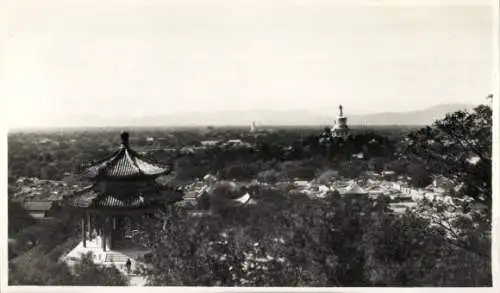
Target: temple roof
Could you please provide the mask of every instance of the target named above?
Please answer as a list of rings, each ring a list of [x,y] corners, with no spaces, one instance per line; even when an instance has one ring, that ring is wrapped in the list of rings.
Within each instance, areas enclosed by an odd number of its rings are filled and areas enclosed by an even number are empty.
[[[344,194],[360,194],[358,195],[364,194],[368,194],[368,192],[362,188],[356,183],[355,182],[348,186],[343,193]]]
[[[244,205],[249,204],[255,204],[256,202],[256,201],[252,199],[250,194],[248,192],[238,198],[232,199],[233,203],[238,204]]]
[[[71,203],[74,206],[80,208],[99,208],[122,209],[132,209],[143,208],[148,205],[144,197],[139,193],[135,196],[121,197],[108,192],[104,193],[100,193],[93,189],[88,189],[83,192],[74,198]]]
[[[85,173],[86,176],[92,179],[125,179],[151,177],[155,177],[169,173],[173,169],[169,166],[163,165],[155,163],[145,158],[129,147],[128,140],[128,133],[125,132],[121,134],[122,143],[119,149],[109,157],[97,162],[86,168]]]

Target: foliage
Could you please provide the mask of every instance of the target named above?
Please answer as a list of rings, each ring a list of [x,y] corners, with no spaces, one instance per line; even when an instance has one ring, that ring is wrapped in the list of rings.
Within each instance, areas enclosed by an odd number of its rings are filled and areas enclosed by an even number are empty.
[[[399,216],[388,213],[387,200],[372,201],[368,199],[331,197],[324,200],[311,200],[306,197],[284,197],[279,206],[265,203],[266,193],[270,199],[278,195],[262,190],[258,206],[236,209],[205,217],[190,217],[180,208],[171,209],[160,221],[152,221],[144,224],[144,240],[154,252],[152,267],[145,274],[152,285],[259,286],[379,286],[395,285],[400,286],[451,285],[491,285],[491,272],[488,259],[470,252],[450,242],[444,230],[430,225],[430,221],[414,213]],[[448,266],[455,261],[468,261],[467,267],[459,264]],[[464,272],[468,278],[459,278]],[[166,223],[161,230],[162,221]]]
[[[322,130],[312,127],[299,127],[290,129],[284,128],[257,136],[246,133],[245,129],[235,128],[210,130],[193,128],[176,130],[166,129],[143,129],[132,134],[131,143],[135,148],[148,150],[148,156],[160,162],[173,163],[179,180],[184,181],[203,177],[206,173],[219,171],[232,164],[253,168],[252,165],[260,171],[266,168],[258,163],[276,160],[281,161],[291,160],[296,161],[326,156],[326,149],[319,144],[318,137]],[[89,131],[38,132],[24,133],[8,133],[8,174],[10,183],[22,176],[56,180],[66,179],[69,173],[78,173],[83,161],[91,161],[108,156],[120,143],[119,134],[121,130],[111,129],[101,129]],[[368,156],[388,159],[392,157],[398,140],[410,130],[404,127],[373,127],[360,129],[356,128],[351,129],[353,135],[344,143],[337,142],[330,145],[330,159],[334,161],[349,159],[352,154],[363,151]],[[193,154],[182,154],[174,149],[192,145],[196,146],[202,140],[216,140],[223,141],[229,139],[239,139],[256,145],[252,148],[223,148],[219,146],[198,150]],[[155,137],[154,142],[147,141],[147,137]]]
[[[220,178],[222,179],[226,179],[233,180],[231,179],[240,180],[250,180],[256,177],[257,172],[257,166],[253,165],[237,164],[233,163],[220,170]]]
[[[27,227],[35,224],[35,219],[30,216],[30,215],[19,202],[15,202],[10,200],[8,202],[8,233],[9,237],[13,237],[22,230]]]
[[[9,285],[46,285],[59,286],[63,285],[78,286],[124,286],[128,284],[127,279],[115,268],[102,267],[93,263],[89,254],[85,257],[73,268],[69,268],[67,265],[56,260],[51,259],[37,251],[33,251],[25,260],[21,261],[9,262]]]
[[[264,170],[266,171],[259,172],[257,176],[257,179],[262,182],[269,183],[276,183],[282,181],[284,181],[285,177],[283,173],[276,170]]]
[[[73,273],[75,276],[72,285],[81,286],[95,285],[100,286],[124,286],[128,284],[127,278],[115,267],[105,267],[93,264],[92,257],[89,253],[78,263],[77,263],[73,269]]]
[[[432,183],[433,181],[430,171],[426,169],[424,165],[417,163],[413,163],[408,166],[407,171],[408,172],[406,172],[411,179],[410,178],[409,184],[413,186],[418,188],[422,188],[426,187]]]
[[[364,247],[367,257],[366,267],[368,276],[373,286],[403,286],[487,286],[491,284],[491,272],[489,259],[477,255],[465,249],[452,245],[446,235],[446,231],[442,227],[429,225],[430,221],[411,213],[398,217],[388,217],[378,220],[364,235],[366,242]]]
[[[476,201],[491,207],[491,197],[492,191],[491,187],[492,165],[491,157],[492,153],[492,109],[482,104],[472,112],[458,111],[448,115],[443,119],[436,121],[433,125],[408,134],[408,149],[409,153],[426,165],[437,174],[441,174],[453,180],[457,183],[465,183],[464,195],[472,197]],[[471,158],[477,158],[478,162],[470,162]]]

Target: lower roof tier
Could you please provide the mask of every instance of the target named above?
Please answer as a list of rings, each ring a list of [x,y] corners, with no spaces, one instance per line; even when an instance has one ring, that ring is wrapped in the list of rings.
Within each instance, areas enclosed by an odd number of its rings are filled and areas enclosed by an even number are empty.
[[[93,209],[137,209],[148,208],[157,203],[152,199],[145,199],[142,195],[138,194],[133,196],[126,196],[128,197],[119,196],[109,193],[100,193],[94,190],[89,190],[74,198],[71,202],[72,206],[80,208]]]

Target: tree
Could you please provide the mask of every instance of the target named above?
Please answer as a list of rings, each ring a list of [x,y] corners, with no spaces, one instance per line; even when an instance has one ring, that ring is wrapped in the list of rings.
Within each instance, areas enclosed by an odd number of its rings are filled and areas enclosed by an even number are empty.
[[[420,286],[424,284],[428,286],[483,286],[491,284],[491,270],[489,261],[465,249],[450,244],[446,231],[442,226],[430,225],[432,221],[420,217],[415,213],[408,213],[401,216],[388,216],[375,220],[374,224],[369,226],[370,230],[364,233],[363,249],[366,255],[365,269],[372,285],[377,286],[383,285],[396,286],[409,285]]]
[[[492,109],[488,106],[482,105],[475,108],[473,112],[458,111],[451,114],[429,126],[409,134],[407,142],[409,153],[415,158],[427,165],[433,173],[441,174],[453,180],[458,184],[465,183],[464,195],[471,197],[477,202],[484,204],[491,208],[491,199],[492,191],[491,187],[492,163],[491,159],[492,151]]]
[[[412,212],[402,215],[394,215],[388,211],[388,201],[382,199],[375,201],[368,199],[362,201],[333,195],[322,200],[286,196],[279,206],[268,205],[265,194],[260,194],[258,205],[252,208],[234,208],[205,217],[190,217],[180,208],[172,208],[164,218],[149,221],[144,229],[143,242],[153,249],[152,266],[144,272],[152,285],[253,286],[407,286],[466,286],[491,284],[491,272],[485,259],[449,241],[446,229],[432,225],[432,221]]]
[[[78,263],[73,268],[69,268],[66,264],[62,263],[57,260],[53,260],[37,251],[30,253],[30,257],[25,257],[25,260],[15,262],[9,262],[9,285],[49,285],[56,286],[60,285],[83,286],[124,286],[128,284],[126,277],[113,267],[105,267],[92,263],[91,255],[87,255]]]
[[[128,281],[126,277],[115,267],[107,267],[101,266],[94,264],[91,254],[87,254],[77,265],[72,269],[74,276],[75,276],[73,280],[72,285],[77,286],[86,286],[90,285],[99,286],[124,286],[128,285]]]
[[[449,250],[455,252],[454,256],[447,258],[443,261],[450,264],[460,259],[460,263],[467,264],[468,268],[450,266],[450,276],[455,284],[484,284],[491,283],[491,209],[492,191],[491,187],[492,151],[492,111],[490,107],[482,105],[475,108],[473,112],[458,111],[448,115],[443,119],[436,121],[433,125],[410,133],[407,140],[409,154],[426,165],[435,174],[441,174],[452,180],[463,188],[447,191],[452,200],[447,202],[434,201],[421,203],[415,212],[428,219],[431,225],[439,227],[446,233],[445,241]],[[428,278],[436,278],[432,282],[444,277],[437,267],[431,269]],[[485,272],[482,277],[469,273],[473,270],[479,270]],[[457,274],[462,269],[467,272],[464,278],[460,278]],[[473,208],[475,203],[482,205],[485,209]]]
[[[35,224],[35,219],[31,217],[31,216],[24,208],[20,203],[9,200],[8,203],[8,233],[9,237],[13,237],[20,231],[25,228]]]
[[[424,165],[416,163],[415,163],[408,165],[407,173],[410,178],[411,178],[409,183],[413,186],[420,188],[426,187],[432,183],[432,179],[431,174],[425,167]]]

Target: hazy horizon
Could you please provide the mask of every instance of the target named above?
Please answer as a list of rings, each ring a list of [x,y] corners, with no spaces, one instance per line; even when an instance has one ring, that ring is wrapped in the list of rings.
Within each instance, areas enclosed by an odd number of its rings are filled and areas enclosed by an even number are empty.
[[[434,105],[455,103],[472,104],[486,103],[485,97],[493,91],[493,1],[431,1],[375,1],[330,1],[322,0],[277,2],[240,0],[222,0],[203,3],[191,0],[183,2],[146,0],[141,1],[95,0],[47,0],[42,2],[17,0],[6,5],[7,34],[2,51],[2,95],[7,101],[8,128],[58,127],[72,117],[102,117],[120,119],[189,112],[210,112],[252,110],[290,111],[301,109],[322,114],[336,113],[338,104],[342,104],[351,114],[359,114],[421,110]]]

